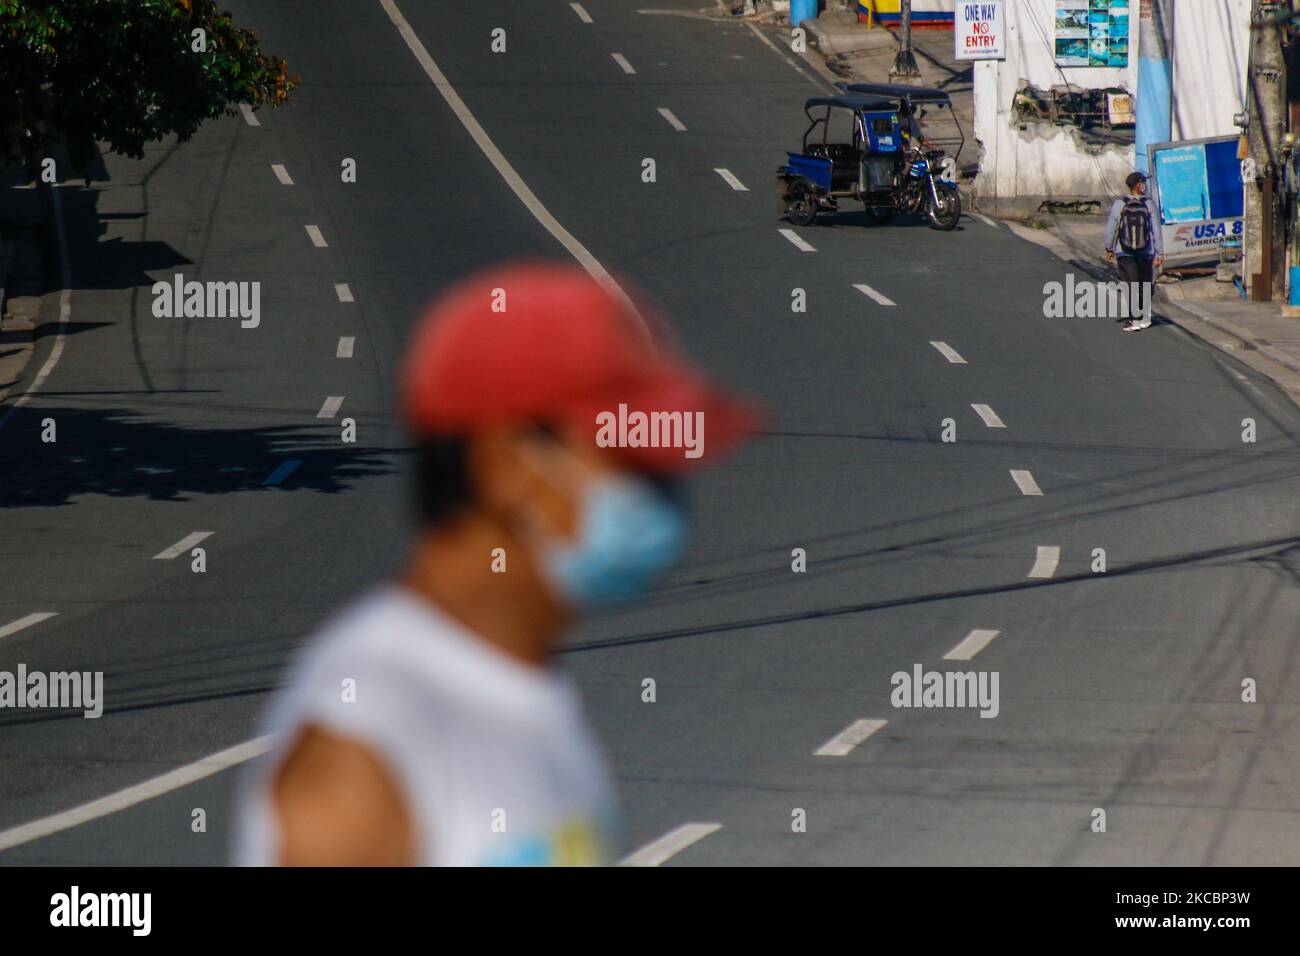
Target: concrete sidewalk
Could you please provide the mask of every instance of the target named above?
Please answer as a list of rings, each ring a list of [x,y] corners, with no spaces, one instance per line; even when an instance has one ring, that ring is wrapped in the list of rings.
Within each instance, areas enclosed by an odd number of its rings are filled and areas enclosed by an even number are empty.
[[[34,354],[36,329],[41,322],[47,291],[47,270],[43,214],[39,189],[19,182],[22,177],[16,174],[0,180],[0,244],[0,390],[0,403],[12,396]]]

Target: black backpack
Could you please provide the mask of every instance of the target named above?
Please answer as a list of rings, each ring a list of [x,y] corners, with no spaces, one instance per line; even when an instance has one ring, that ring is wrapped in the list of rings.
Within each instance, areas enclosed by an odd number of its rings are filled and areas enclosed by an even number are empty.
[[[1151,219],[1150,212],[1143,198],[1134,196],[1126,199],[1120,218],[1119,239],[1121,247],[1128,252],[1145,252],[1151,244]]]

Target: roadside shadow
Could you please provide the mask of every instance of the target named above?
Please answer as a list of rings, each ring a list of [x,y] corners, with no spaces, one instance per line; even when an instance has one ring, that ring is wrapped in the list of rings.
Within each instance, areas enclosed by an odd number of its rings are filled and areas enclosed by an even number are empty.
[[[164,501],[185,501],[208,495],[274,488],[263,485],[271,473],[288,459],[301,462],[278,487],[335,494],[366,478],[395,472],[398,450],[343,444],[337,424],[228,428],[184,425],[152,419],[118,408],[73,409],[36,404],[16,409],[15,418],[6,425],[6,441],[0,444],[0,508],[53,507],[72,504],[84,496],[138,497]],[[56,441],[43,441],[50,433],[50,421]]]

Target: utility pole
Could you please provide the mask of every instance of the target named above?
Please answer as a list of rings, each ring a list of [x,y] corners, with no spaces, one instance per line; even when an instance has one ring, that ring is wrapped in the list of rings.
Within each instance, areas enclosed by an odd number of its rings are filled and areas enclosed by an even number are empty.
[[[1283,301],[1285,294],[1285,263],[1284,173],[1287,100],[1286,66],[1282,46],[1282,27],[1277,0],[1252,0],[1250,51],[1247,74],[1247,157],[1243,165],[1245,176],[1245,240],[1243,273],[1248,297],[1253,301]]]
[[[911,25],[911,15],[912,11],[911,0],[900,0],[900,40],[901,46],[890,72],[890,78],[901,77],[916,78],[921,76],[920,71],[912,50]]]

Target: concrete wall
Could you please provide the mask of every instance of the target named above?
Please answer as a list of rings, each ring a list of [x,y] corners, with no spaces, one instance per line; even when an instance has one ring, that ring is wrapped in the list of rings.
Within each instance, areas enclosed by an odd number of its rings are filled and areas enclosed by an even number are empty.
[[[1138,0],[1133,0],[1129,20],[1129,58],[1127,67],[1057,67],[1055,60],[1055,0],[1013,0],[1005,2],[1007,25],[1007,60],[977,62],[974,67],[975,135],[983,150],[975,190],[978,208],[1000,215],[1025,215],[1038,209],[1045,200],[1105,199],[1115,193],[1133,167],[1133,145],[1096,146],[1085,143],[1077,129],[1028,122],[1023,130],[1013,110],[1015,96],[1026,84],[1042,90],[1067,84],[1079,89],[1120,88],[1136,94],[1137,72]]]
[[[1139,0],[1132,0],[1129,21],[1129,62],[1127,68],[1056,68],[1053,49],[1055,0],[1007,0],[1008,59],[976,63],[974,74],[975,136],[982,148],[980,171],[974,187],[978,208],[1001,215],[1025,215],[1038,209],[1044,201],[1099,200],[1104,203],[1122,191],[1124,178],[1135,166],[1132,145],[1099,147],[1088,143],[1072,128],[1016,123],[1012,107],[1016,92],[1027,83],[1044,90],[1067,82],[1079,88],[1121,87],[1137,95]],[[1236,133],[1232,115],[1244,109],[1250,0],[1179,0],[1173,7],[1173,139],[1194,139]]]

